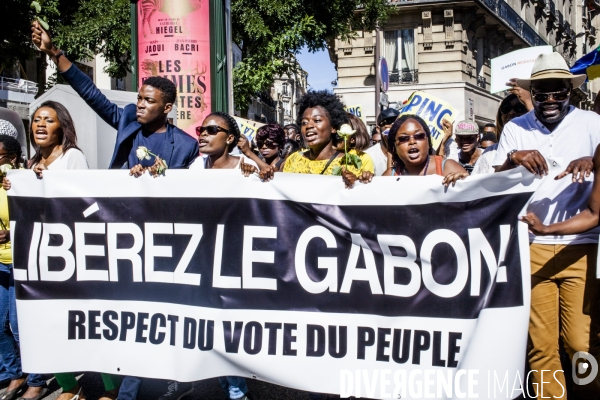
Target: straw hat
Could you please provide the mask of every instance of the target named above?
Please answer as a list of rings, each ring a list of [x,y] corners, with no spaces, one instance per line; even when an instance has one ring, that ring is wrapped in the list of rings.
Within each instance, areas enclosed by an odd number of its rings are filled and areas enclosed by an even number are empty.
[[[578,75],[573,75],[570,71],[565,59],[558,53],[554,52],[549,54],[542,54],[536,59],[532,70],[530,79],[517,79],[517,85],[529,91],[530,89],[532,81],[547,79],[566,79],[571,81],[573,88],[577,88],[585,82],[586,78],[586,74]]]

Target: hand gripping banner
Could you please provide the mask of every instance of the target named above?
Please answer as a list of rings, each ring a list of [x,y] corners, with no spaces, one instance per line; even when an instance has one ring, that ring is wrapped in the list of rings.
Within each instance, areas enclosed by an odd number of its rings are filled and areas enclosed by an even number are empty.
[[[515,398],[521,393],[529,311],[529,252],[526,226],[516,218],[540,182],[521,170],[473,178],[445,189],[439,177],[382,177],[347,191],[339,177],[280,174],[270,183],[262,183],[256,177],[244,178],[237,170],[167,171],[165,177],[129,177],[127,171],[45,171],[41,180],[30,171],[11,171],[10,210],[18,313],[24,370],[39,373],[90,371],[186,381],[233,375],[311,391],[376,398]]]

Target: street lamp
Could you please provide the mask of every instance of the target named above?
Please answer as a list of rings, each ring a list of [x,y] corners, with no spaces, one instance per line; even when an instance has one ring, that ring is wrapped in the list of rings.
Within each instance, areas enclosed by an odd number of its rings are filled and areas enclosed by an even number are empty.
[[[585,32],[581,32],[577,34],[576,33],[575,37],[568,39],[562,42],[557,44],[558,45],[553,46],[553,49],[557,47],[565,44],[575,40],[576,39],[581,37],[585,35]]]

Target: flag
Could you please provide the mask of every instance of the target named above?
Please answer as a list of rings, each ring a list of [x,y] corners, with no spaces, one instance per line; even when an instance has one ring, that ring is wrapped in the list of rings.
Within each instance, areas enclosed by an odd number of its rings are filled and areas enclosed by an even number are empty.
[[[571,73],[576,74],[587,74],[588,80],[592,80],[600,77],[600,45],[598,48],[578,59],[570,70]]]

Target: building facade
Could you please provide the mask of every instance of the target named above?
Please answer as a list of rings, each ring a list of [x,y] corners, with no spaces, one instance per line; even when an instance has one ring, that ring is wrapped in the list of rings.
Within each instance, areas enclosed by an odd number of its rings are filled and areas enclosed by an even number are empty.
[[[297,111],[297,104],[299,100],[307,91],[307,73],[302,70],[299,74],[290,76],[286,75],[280,77],[276,77],[273,85],[271,89],[271,96],[276,104],[276,122],[283,126],[296,123]]]
[[[297,105],[299,98],[307,92],[307,73],[300,69],[299,74],[276,76],[269,91],[259,94],[253,98],[249,106],[248,113],[248,119],[254,120],[265,123],[270,122],[278,123],[283,126],[290,124],[295,123],[297,114]]]
[[[596,47],[595,36],[598,22],[597,11],[592,0],[476,0],[457,1],[437,0],[390,0],[389,4],[393,9],[387,21],[378,31],[357,32],[357,37],[348,43],[337,39],[329,45],[330,56],[338,71],[337,87],[333,90],[347,104],[360,104],[368,124],[374,124],[376,107],[375,94],[375,47],[379,43],[380,56],[385,57],[388,65],[390,86],[387,94],[391,108],[399,105],[415,91],[425,91],[450,103],[458,110],[460,119],[472,119],[480,125],[494,121],[498,105],[504,94],[490,94],[490,59],[520,48],[542,45],[552,45],[571,66],[575,60]],[[598,90],[598,83],[590,82],[573,94],[573,101],[582,108],[589,108]]]

